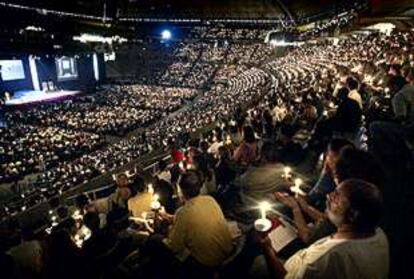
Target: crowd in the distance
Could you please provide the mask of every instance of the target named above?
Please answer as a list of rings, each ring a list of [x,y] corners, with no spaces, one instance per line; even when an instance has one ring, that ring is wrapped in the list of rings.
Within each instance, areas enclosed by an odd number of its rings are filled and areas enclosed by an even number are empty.
[[[195,90],[176,88],[169,88],[150,86],[116,86],[102,92],[59,103],[43,104],[30,109],[24,108],[20,110],[18,109],[8,115],[8,120],[11,124],[18,123],[23,123],[48,126],[57,126],[66,129],[82,130],[99,134],[122,136],[131,131],[140,127],[145,127],[157,120],[161,115],[172,112],[178,109],[187,101],[189,101],[195,97],[197,92]]]
[[[24,178],[24,176],[28,174],[41,172],[54,167],[60,162],[73,160],[83,154],[93,152],[104,145],[104,140],[100,135],[52,127],[47,127],[26,125],[11,128],[0,128],[0,140],[1,144],[0,151],[0,182],[6,182],[17,181]]]
[[[8,127],[1,129],[0,134],[2,145],[0,151],[1,161],[0,182],[7,182],[18,181],[28,174],[42,172],[49,170],[85,155],[105,146],[105,135],[122,136],[138,128],[143,129],[182,107],[196,97],[198,91],[184,88],[170,88],[134,85],[130,86],[114,87],[99,93],[63,102],[44,104],[28,108],[15,109],[7,114]]]

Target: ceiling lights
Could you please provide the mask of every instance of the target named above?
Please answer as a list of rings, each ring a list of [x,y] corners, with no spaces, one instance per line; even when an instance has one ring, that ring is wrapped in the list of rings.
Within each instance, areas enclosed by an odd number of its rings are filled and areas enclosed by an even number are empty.
[[[120,43],[120,44],[128,41],[127,39],[119,36],[118,35],[110,37],[104,37],[99,35],[83,33],[81,36],[75,36],[74,35],[73,40],[78,41],[84,43],[94,42],[95,43],[106,43],[111,44],[116,43]]]

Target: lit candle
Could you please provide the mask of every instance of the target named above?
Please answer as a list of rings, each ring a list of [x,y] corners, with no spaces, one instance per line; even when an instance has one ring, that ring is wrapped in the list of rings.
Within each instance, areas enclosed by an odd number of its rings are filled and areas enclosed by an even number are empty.
[[[366,75],[365,79],[368,84],[372,84],[373,78],[371,75]]]
[[[303,183],[302,179],[299,178],[295,179],[294,183],[295,185],[289,189],[297,196],[300,194],[301,195],[305,195],[305,194],[301,189],[300,187]]]
[[[290,167],[286,166],[285,168],[284,166],[283,172],[284,170],[284,175],[282,177],[285,179],[289,179],[291,177],[291,173],[292,169]]]
[[[151,209],[157,211],[161,208],[161,205],[159,201],[159,196],[158,194],[154,194],[152,200],[151,205]]]
[[[231,139],[230,135],[227,135],[226,138],[226,144],[231,144]]]
[[[266,232],[271,228],[272,224],[270,220],[266,218],[266,213],[271,207],[269,203],[265,201],[259,204],[260,214],[261,212],[261,218],[256,220],[254,224],[256,230],[260,232]]]
[[[265,201],[266,202],[261,202],[259,206],[261,214],[261,219],[266,219],[266,214],[269,209],[270,209],[270,205],[269,203]]]
[[[152,194],[153,192],[154,194],[154,189],[152,184],[150,184],[152,183],[148,184],[148,192]]]

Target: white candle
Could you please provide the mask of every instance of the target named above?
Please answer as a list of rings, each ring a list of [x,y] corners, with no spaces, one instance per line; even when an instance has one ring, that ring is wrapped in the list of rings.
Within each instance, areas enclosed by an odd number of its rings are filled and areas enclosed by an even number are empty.
[[[300,194],[301,195],[305,195],[305,193],[301,190],[300,186],[302,185],[303,181],[302,179],[299,178],[295,179],[294,183],[295,185],[289,189],[297,196]]]
[[[270,210],[271,207],[269,203],[265,201],[263,203],[262,201],[259,205],[260,210],[261,214],[261,219],[266,219],[266,214],[268,210]]]
[[[160,195],[156,194],[152,196],[154,197],[153,198],[151,204],[151,209],[154,210],[159,210],[161,207],[161,205],[159,201],[158,202],[159,196]]]
[[[284,178],[286,179],[290,178],[291,174],[290,174],[291,172],[291,168],[287,166],[288,167],[284,167],[283,172],[284,170]]]
[[[295,182],[295,187],[299,188],[302,184],[303,183],[302,179],[298,178],[296,180],[295,178],[294,184]]]

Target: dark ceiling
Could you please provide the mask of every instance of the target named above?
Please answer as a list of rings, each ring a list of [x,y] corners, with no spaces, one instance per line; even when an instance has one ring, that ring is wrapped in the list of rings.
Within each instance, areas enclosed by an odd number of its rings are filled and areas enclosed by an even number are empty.
[[[249,18],[272,18],[277,17],[285,13],[284,6],[288,8],[292,13],[305,14],[314,13],[347,3],[356,2],[351,0],[243,0],[138,0],[35,0],[11,0],[5,2],[34,7],[73,12],[102,16],[105,10],[107,16],[113,17],[117,16],[148,17],[226,17]]]
[[[4,2],[28,6],[32,7],[87,14],[99,16],[103,16],[106,10],[106,16],[113,17],[119,16],[122,17],[227,17],[250,18],[263,18],[276,17],[286,13],[285,7],[294,15],[304,15],[313,14],[343,6],[352,4],[354,2],[362,2],[365,0],[256,0],[35,0],[17,0],[1,1],[0,2]],[[414,8],[414,0],[366,0],[377,14],[394,14],[410,8]]]

